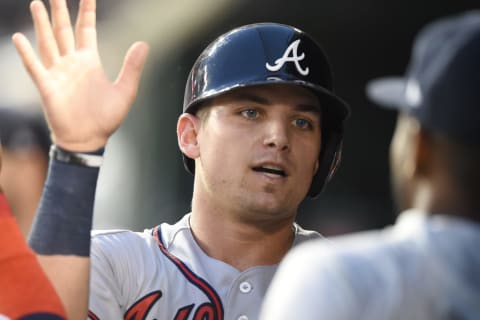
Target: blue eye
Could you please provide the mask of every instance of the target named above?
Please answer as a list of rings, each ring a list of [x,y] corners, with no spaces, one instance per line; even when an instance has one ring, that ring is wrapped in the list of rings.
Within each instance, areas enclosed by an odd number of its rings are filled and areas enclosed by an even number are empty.
[[[242,116],[249,119],[254,119],[258,117],[259,116],[259,112],[257,110],[253,109],[246,109],[241,112]]]
[[[294,120],[294,125],[299,128],[304,129],[308,129],[312,128],[312,124],[307,120],[305,119],[299,118]]]

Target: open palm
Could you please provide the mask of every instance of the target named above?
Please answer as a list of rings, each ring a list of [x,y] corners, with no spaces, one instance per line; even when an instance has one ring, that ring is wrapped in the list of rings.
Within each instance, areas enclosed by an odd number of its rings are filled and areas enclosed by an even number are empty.
[[[75,30],[72,29],[65,0],[51,0],[51,24],[43,1],[33,0],[30,7],[35,28],[40,58],[36,55],[30,43],[24,35],[18,33],[13,36],[13,41],[27,70],[39,90],[45,114],[55,143],[66,149],[76,151],[91,151],[104,146],[110,136],[120,125],[127,114],[136,94],[141,73],[148,51],[148,46],[141,42],[134,43],[126,54],[122,69],[114,82],[110,82],[105,73],[98,53],[95,16],[96,5],[95,0],[81,0]]]

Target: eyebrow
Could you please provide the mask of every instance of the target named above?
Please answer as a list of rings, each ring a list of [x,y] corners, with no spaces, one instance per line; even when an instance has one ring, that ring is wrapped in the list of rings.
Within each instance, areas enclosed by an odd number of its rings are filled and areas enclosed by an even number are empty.
[[[238,99],[247,101],[251,101],[256,103],[264,105],[268,105],[272,103],[267,99],[261,96],[252,93],[244,92],[240,92],[235,94],[235,98]],[[298,111],[316,113],[321,114],[321,109],[320,105],[310,104],[306,103],[306,104],[302,103],[294,106],[294,110]]]

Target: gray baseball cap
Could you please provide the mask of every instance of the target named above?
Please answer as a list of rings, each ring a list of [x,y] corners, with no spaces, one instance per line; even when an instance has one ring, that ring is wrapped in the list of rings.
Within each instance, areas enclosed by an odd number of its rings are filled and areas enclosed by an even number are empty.
[[[415,39],[410,62],[405,75],[401,77],[390,77],[373,80],[367,84],[367,94],[370,99],[381,106],[398,109],[418,118],[421,124],[428,129],[441,132],[455,139],[471,144],[480,144],[480,10],[475,10],[434,21],[421,30]]]

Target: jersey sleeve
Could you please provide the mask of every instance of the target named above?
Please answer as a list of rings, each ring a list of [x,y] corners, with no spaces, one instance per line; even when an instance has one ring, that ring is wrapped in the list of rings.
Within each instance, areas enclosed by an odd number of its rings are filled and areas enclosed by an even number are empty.
[[[117,242],[113,234],[101,235],[92,234],[91,258],[90,293],[89,302],[89,311],[90,319],[94,320],[99,319],[123,319],[123,313],[124,297],[125,291],[122,287],[125,285],[124,281],[128,281],[130,277],[124,277],[123,267],[121,261],[123,260],[122,251],[117,249]]]
[[[119,230],[121,231],[110,231],[98,233],[94,233],[92,237],[91,258],[91,269],[90,292],[89,309],[93,319],[119,319],[123,318],[131,305],[139,295],[141,290],[146,286],[145,281],[149,281],[148,275],[143,271],[144,261],[149,258],[147,253],[142,249],[142,240],[135,232]]]
[[[0,318],[2,316],[14,319],[28,319],[32,320],[39,319],[65,319],[65,312],[62,304],[53,287],[38,262],[34,254],[27,245],[9,208],[4,194],[0,192],[0,282],[1,286],[0,295]]]

